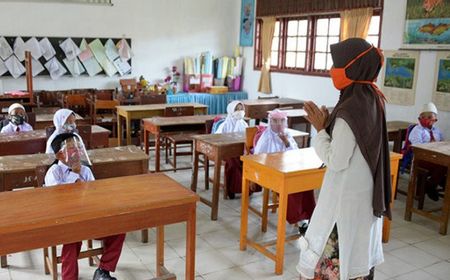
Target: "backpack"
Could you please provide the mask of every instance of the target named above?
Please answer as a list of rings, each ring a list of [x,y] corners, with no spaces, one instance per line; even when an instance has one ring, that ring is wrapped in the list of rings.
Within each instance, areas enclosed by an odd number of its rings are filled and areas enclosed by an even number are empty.
[[[410,164],[411,164],[413,156],[413,152],[411,146],[412,145],[410,141],[409,140],[409,136],[412,129],[417,125],[415,124],[411,125],[407,128],[403,149],[402,147],[401,154],[403,155],[402,162],[400,168],[400,172],[402,175]]]

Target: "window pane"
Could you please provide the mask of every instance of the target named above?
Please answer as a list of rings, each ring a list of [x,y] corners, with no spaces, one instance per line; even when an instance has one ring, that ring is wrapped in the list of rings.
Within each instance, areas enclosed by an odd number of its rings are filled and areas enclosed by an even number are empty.
[[[306,51],[307,43],[307,38],[305,37],[298,37],[297,42],[297,50],[300,51]]]
[[[278,52],[272,52],[271,55],[271,66],[278,66]]]
[[[301,35],[306,36],[308,29],[308,21],[306,20],[301,20],[299,21],[298,30],[298,35]]]
[[[333,64],[333,63],[332,59],[331,54],[327,54],[327,61],[326,68],[327,70],[331,69],[331,68]]]
[[[333,44],[338,43],[339,41],[339,37],[329,37],[328,42],[328,46],[327,51],[330,52],[330,45]]]
[[[296,51],[297,47],[297,38],[295,37],[288,37],[287,40],[287,51]]]
[[[315,53],[314,65],[314,69],[319,70],[325,70],[326,62],[326,54],[322,53]]]
[[[372,16],[371,21],[369,27],[368,34],[373,35],[378,35],[379,33],[380,16]]]
[[[272,51],[277,51],[279,46],[279,39],[278,37],[274,37],[272,43]]]
[[[294,52],[287,52],[286,55],[286,67],[295,67],[296,65],[296,53]]]
[[[280,26],[280,22],[278,21],[276,21],[275,25],[274,36],[279,36]]]
[[[305,68],[306,60],[306,53],[302,52],[298,52],[300,53],[297,53],[297,62],[296,67],[299,68]]]
[[[340,33],[340,18],[331,18],[330,21],[329,35],[331,35],[338,36]]]
[[[328,51],[327,50],[327,37],[316,37],[316,46],[315,51],[324,52]]]
[[[317,22],[317,35],[327,35],[328,33],[328,20],[327,18],[325,19],[318,19]]]
[[[368,42],[377,47],[378,45],[378,36],[368,36],[366,39]]]
[[[288,36],[295,36],[297,35],[297,31],[298,21],[294,20],[290,20],[288,23]]]

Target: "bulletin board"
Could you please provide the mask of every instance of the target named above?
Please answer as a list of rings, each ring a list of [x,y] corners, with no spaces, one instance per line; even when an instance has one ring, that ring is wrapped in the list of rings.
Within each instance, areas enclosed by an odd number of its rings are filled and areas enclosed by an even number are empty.
[[[65,53],[60,46],[60,44],[69,38],[69,37],[35,37],[39,43],[42,39],[47,38],[52,46],[55,52],[54,56],[51,58],[49,60],[55,57],[65,69],[67,72],[62,76],[72,76],[72,74],[67,67],[63,61],[63,60],[67,58]],[[115,45],[123,39],[126,41],[131,51],[131,43],[132,43],[130,38],[97,38],[81,37],[70,37],[70,38],[79,48],[83,39],[89,44],[94,41],[98,39],[104,47],[108,39],[111,39],[114,44]],[[0,35],[0,39],[2,37],[6,39],[6,41],[14,51],[14,45],[16,38],[20,37],[25,42],[34,37],[31,36],[4,36]],[[43,56],[38,59],[37,60],[44,66],[44,70],[36,76],[49,76],[50,74],[44,65],[49,61]],[[130,58],[125,61],[130,67],[128,71],[125,73],[119,71],[114,74],[117,75],[123,75],[131,73],[131,65],[132,60],[130,55]],[[0,78],[5,77],[12,77],[11,73],[8,71],[2,74],[0,71]],[[107,75],[103,67],[102,67],[101,71],[95,74],[95,76],[102,75]],[[86,71],[79,76],[90,76]],[[76,57],[77,60],[83,65],[79,57]],[[25,67],[25,60],[20,63]],[[0,57],[0,60],[7,61]],[[20,75],[25,77],[25,74]]]

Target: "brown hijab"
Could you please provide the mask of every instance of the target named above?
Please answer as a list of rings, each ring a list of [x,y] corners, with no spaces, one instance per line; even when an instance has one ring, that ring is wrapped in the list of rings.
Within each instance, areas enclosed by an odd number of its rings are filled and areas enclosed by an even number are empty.
[[[391,212],[390,208],[391,194],[390,157],[388,146],[388,140],[384,107],[384,102],[374,85],[355,82],[341,90],[339,100],[330,116],[327,125],[327,132],[331,135],[336,118],[341,118],[345,120],[350,127],[355,136],[358,145],[363,155],[369,166],[373,176],[374,184],[372,205],[374,215],[380,217],[383,215],[391,218]],[[367,53],[358,59],[346,69],[346,76],[350,79],[356,81],[374,81],[377,77],[382,65],[382,59],[378,53],[377,49],[373,48]],[[363,52],[369,49],[371,45],[363,39],[357,38],[352,38],[330,46],[331,53],[335,68],[342,68],[353,59]]]

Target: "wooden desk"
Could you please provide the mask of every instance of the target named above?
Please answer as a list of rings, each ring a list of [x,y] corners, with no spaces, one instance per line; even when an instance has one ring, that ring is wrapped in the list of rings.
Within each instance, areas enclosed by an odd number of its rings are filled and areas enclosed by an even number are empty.
[[[21,155],[30,154],[45,153],[47,139],[45,130],[41,129],[42,130],[37,130],[25,132],[17,132],[10,134],[0,134],[0,156],[13,155]],[[108,139],[109,137],[110,131],[97,125],[92,125],[92,138],[90,142],[91,148],[104,147],[108,147],[109,143]]]
[[[279,153],[242,156],[243,166],[242,204],[241,215],[240,249],[246,250],[247,244],[254,248],[266,256],[275,261],[275,274],[282,274],[283,270],[287,204],[287,199],[289,194],[316,189],[321,187],[326,168],[318,169],[323,163],[318,157],[313,148],[306,148]],[[249,195],[249,181],[254,182],[279,194],[279,200],[277,230],[277,238],[275,241],[262,244],[257,243],[247,238]],[[398,168],[398,163],[402,155],[391,153],[391,170],[393,186],[393,191],[395,188],[396,179]],[[388,235],[382,238],[385,240],[389,238],[390,221],[385,218],[383,233]],[[276,254],[265,248],[276,244]],[[289,236],[288,240],[294,239]]]
[[[214,172],[212,196],[212,201],[207,200],[206,198],[200,197],[200,201],[211,207],[211,219],[217,221],[219,200],[220,174],[222,161],[225,160],[243,155],[244,151],[246,137],[245,132],[241,133],[210,134],[193,136],[194,142],[194,151],[193,172],[191,184],[191,190],[196,193],[198,176],[199,154],[204,154],[208,160],[214,161]],[[304,132],[294,130],[290,130],[291,135],[298,141],[304,141],[303,139],[309,136],[309,134]],[[205,179],[208,183],[209,178],[205,175]]]
[[[412,213],[414,213],[440,223],[440,234],[445,235],[447,234],[447,230],[450,212],[450,176],[449,172],[450,168],[450,141],[443,142],[436,142],[424,144],[420,144],[412,145],[413,153],[414,157],[412,165],[410,180],[408,188],[408,193],[405,214],[405,220],[411,221]],[[426,211],[414,208],[414,195],[416,192],[416,186],[417,162],[425,161],[440,165],[447,167],[447,179],[445,189],[443,204],[442,208]],[[431,212],[441,210],[441,215],[436,215]]]
[[[0,211],[5,214],[0,216],[0,255],[76,242],[80,240],[95,239],[107,236],[153,227],[157,227],[157,265],[156,269],[158,277],[164,276],[164,225],[183,222],[187,222],[186,231],[186,270],[185,279],[195,280],[195,249],[196,205],[199,197],[162,173],[142,175],[108,179],[14,192],[0,193]]]
[[[389,141],[393,141],[394,143],[393,148],[393,152],[400,153],[402,148],[402,143],[405,139],[408,127],[414,124],[414,123],[407,122],[403,121],[388,121],[390,122],[386,122],[387,126],[388,136]]]
[[[148,156],[136,146],[124,146],[122,147],[96,149],[87,151],[93,165],[93,172],[96,179],[100,179],[148,173]],[[0,157],[0,192],[6,191],[10,191],[17,188],[31,187],[35,187],[35,168],[40,165],[51,164],[54,160],[54,155],[44,154],[33,154],[28,155],[4,156]]]
[[[45,129],[46,127],[53,126],[53,118],[54,114],[36,114],[36,124],[34,128],[34,129],[38,130],[39,129]],[[87,121],[89,120],[84,120],[80,115],[76,114],[76,120],[78,124],[91,124]]]
[[[131,120],[140,120],[144,118],[148,118],[156,116],[163,116],[166,107],[193,106],[194,106],[196,115],[203,114],[207,114],[208,106],[197,103],[180,103],[178,104],[157,104],[139,105],[121,106],[117,106],[117,114],[118,136],[118,141],[119,147],[122,143],[122,123],[121,121],[123,117],[126,124],[126,135],[127,145],[131,145]]]
[[[267,111],[270,111],[280,107],[292,107],[295,109],[302,109],[303,107],[304,101],[295,99],[287,98],[276,98],[274,99],[267,99],[245,100],[241,101],[245,107],[246,117],[249,117],[250,119],[254,119],[258,121],[267,117]]]
[[[194,115],[196,116],[173,117],[155,117],[151,118],[143,119],[144,135],[145,150],[146,154],[149,154],[149,132],[155,136],[155,171],[160,173],[160,139],[161,133],[167,132],[180,131],[189,131],[196,132],[199,134],[205,134],[205,123],[214,119],[217,115]]]

